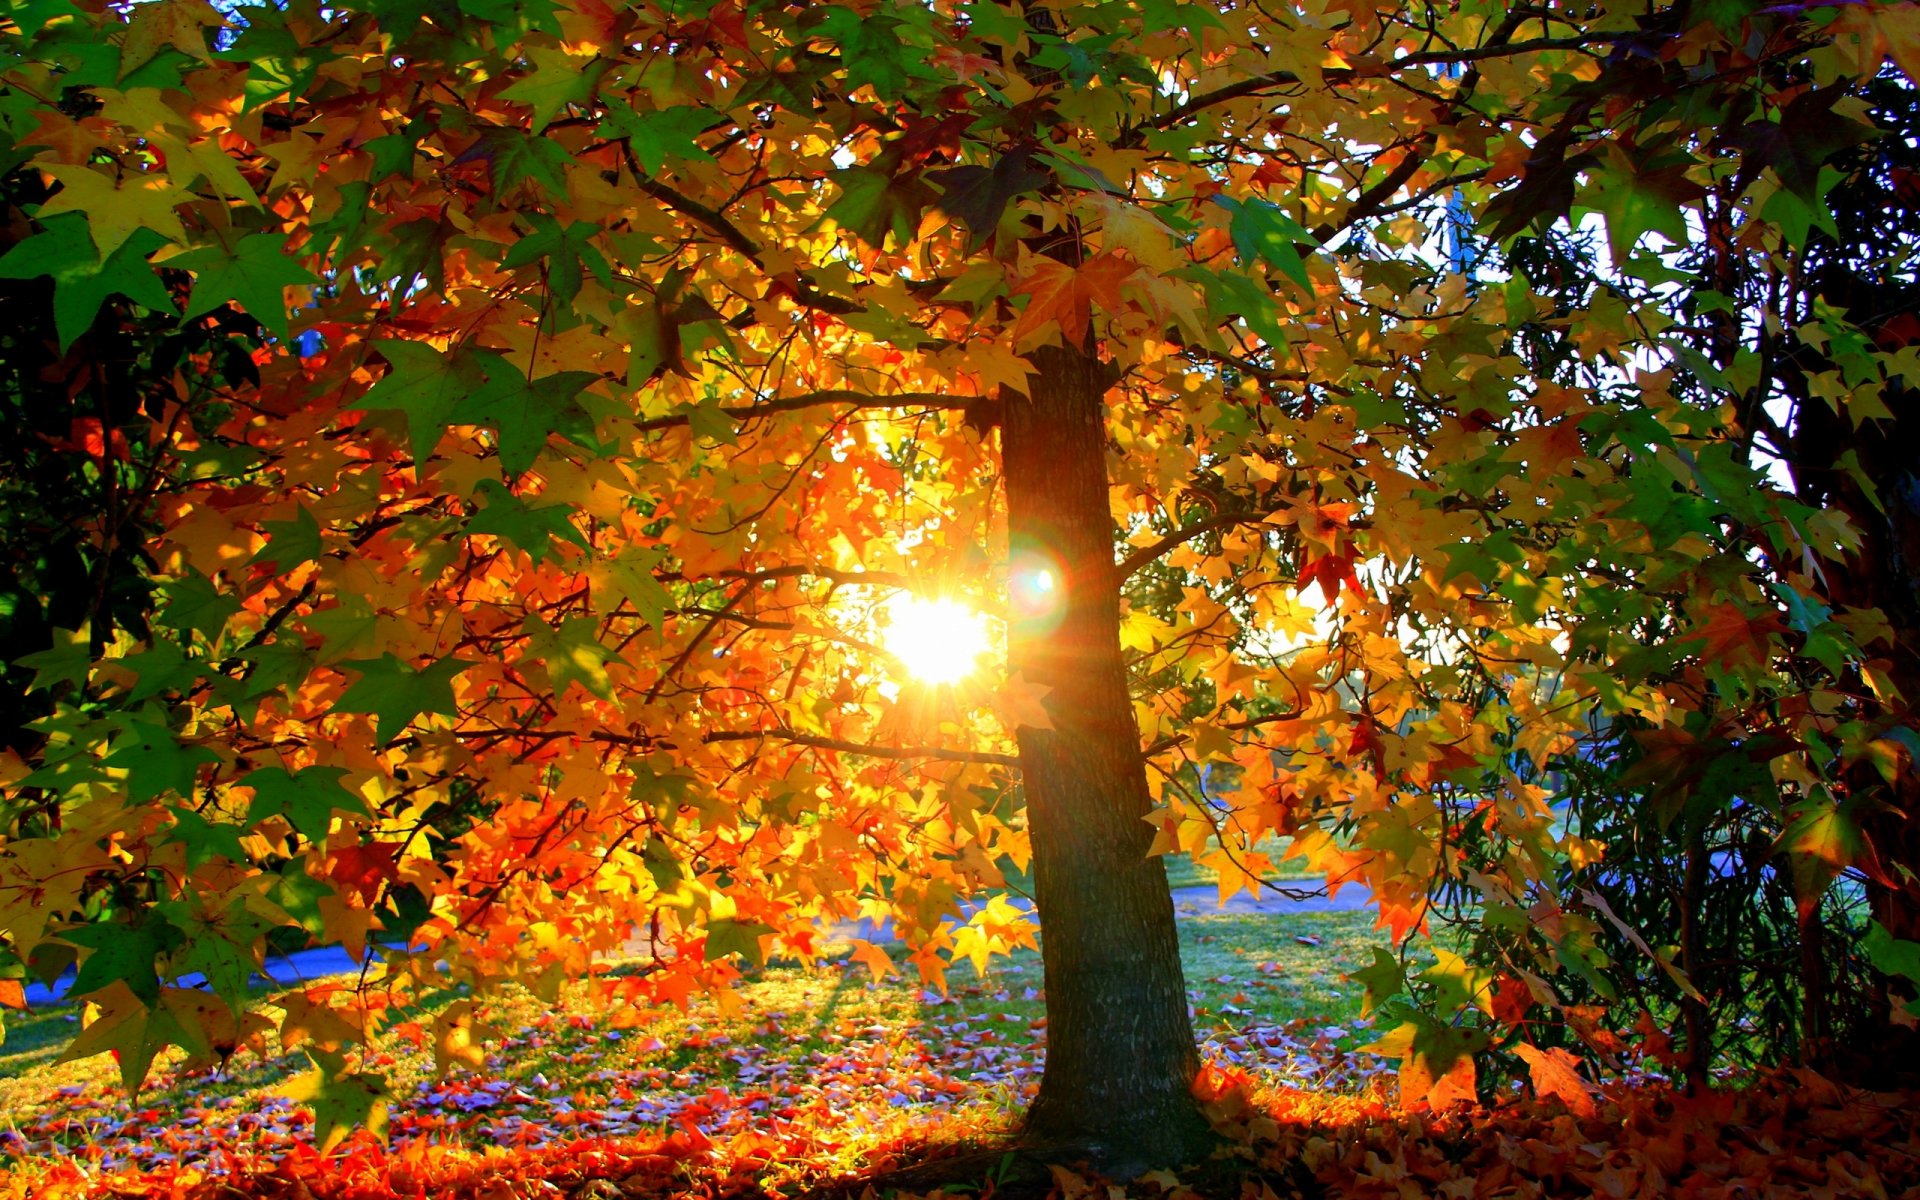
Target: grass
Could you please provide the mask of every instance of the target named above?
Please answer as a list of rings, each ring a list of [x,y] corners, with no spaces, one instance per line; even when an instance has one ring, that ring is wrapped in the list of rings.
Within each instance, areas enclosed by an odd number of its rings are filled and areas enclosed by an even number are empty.
[[[994,964],[983,978],[965,964],[952,970],[946,998],[901,978],[873,981],[864,969],[774,965],[745,981],[731,1010],[707,1000],[669,1012],[605,1011],[585,984],[569,985],[556,1008],[516,990],[485,998],[485,1021],[500,1033],[482,1069],[436,1078],[431,1051],[388,1031],[368,1050],[367,1066],[386,1075],[395,1097],[393,1128],[399,1135],[484,1143],[547,1137],[657,1132],[696,1119],[702,1129],[748,1127],[771,1112],[816,1108],[836,1121],[866,1122],[869,1139],[921,1122],[981,1130],[1005,1124],[1036,1080],[1045,1032],[1039,956],[1023,951]],[[78,1152],[109,1165],[175,1155],[190,1159],[214,1144],[238,1142],[270,1154],[299,1138],[305,1121],[277,1092],[308,1066],[304,1055],[236,1055],[223,1073],[181,1073],[172,1050],[161,1058],[148,1089],[132,1104],[118,1094],[117,1069],[106,1056],[56,1066],[53,1061],[77,1027],[72,1005],[9,1017],[0,1066],[0,1135],[18,1153]],[[1376,1060],[1344,1053],[1373,1036],[1359,1017],[1359,988],[1341,977],[1366,963],[1378,939],[1365,912],[1278,914],[1207,913],[1182,920],[1181,947],[1195,1023],[1211,1057],[1291,1083],[1362,1083]],[[449,992],[426,999],[408,1016],[424,1026],[461,995]],[[184,1131],[163,1144],[143,1133],[156,1128]],[[859,1137],[840,1150],[858,1160]]]

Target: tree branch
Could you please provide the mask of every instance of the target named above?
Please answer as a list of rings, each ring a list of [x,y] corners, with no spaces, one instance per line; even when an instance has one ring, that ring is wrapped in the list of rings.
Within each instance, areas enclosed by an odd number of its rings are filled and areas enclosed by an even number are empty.
[[[983,401],[983,397],[959,396],[943,393],[902,393],[889,396],[879,396],[848,389],[830,389],[797,396],[773,398],[750,405],[722,406],[720,411],[730,417],[743,420],[837,404],[850,405],[848,412],[908,408],[937,409],[964,409]],[[642,432],[690,426],[691,413],[675,413],[638,422],[637,429]]]
[[[1018,756],[988,752],[959,750],[942,747],[889,747],[850,742],[807,734],[783,728],[769,730],[747,731],[713,731],[704,735],[702,741],[709,744],[724,742],[771,739],[808,747],[877,758],[898,760],[919,759],[1010,766],[1019,766]]]
[[[1534,52],[1588,48],[1643,36],[1639,30],[1565,38],[1542,38],[1519,42],[1500,41],[1476,48],[1449,49],[1414,52],[1379,65],[1327,69],[1322,75],[1328,82],[1341,83],[1357,78],[1389,75],[1410,67],[1467,63]],[[1210,107],[1279,87],[1293,86],[1303,82],[1295,72],[1279,71],[1246,78],[1195,96],[1149,122],[1143,129],[1166,130]],[[1134,146],[1141,139],[1138,129],[1121,143]]]
[[[1206,533],[1238,524],[1257,522],[1270,515],[1271,511],[1234,510],[1220,513],[1191,525],[1180,528],[1150,544],[1136,550],[1118,563],[1115,569],[1118,581],[1123,581],[1142,568],[1187,542]]]
[[[715,577],[755,582],[765,582],[783,579],[804,578],[818,578],[830,580],[837,586],[852,585],[867,585],[908,589],[914,585],[911,577],[895,572],[863,570],[851,571],[806,564],[790,564],[782,566],[757,570],[727,569],[715,572]]]

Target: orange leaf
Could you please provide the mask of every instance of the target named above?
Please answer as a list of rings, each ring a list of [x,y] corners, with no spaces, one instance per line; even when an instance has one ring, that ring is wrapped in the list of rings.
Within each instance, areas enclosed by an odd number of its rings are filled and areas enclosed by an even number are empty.
[[[1596,1109],[1586,1085],[1577,1072],[1578,1060],[1569,1052],[1560,1048],[1542,1049],[1523,1043],[1515,1047],[1515,1053],[1527,1062],[1532,1083],[1537,1095],[1543,1099],[1554,1097],[1560,1099],[1573,1114],[1583,1117],[1592,1117]]]
[[[1119,291],[1120,285],[1138,271],[1138,263],[1114,253],[1104,253],[1086,261],[1077,269],[1052,259],[1042,259],[1014,290],[1031,298],[1012,330],[1011,339],[1016,345],[1051,321],[1057,322],[1066,345],[1083,345],[1090,326],[1091,306],[1095,303],[1108,312],[1118,312],[1126,305]]]

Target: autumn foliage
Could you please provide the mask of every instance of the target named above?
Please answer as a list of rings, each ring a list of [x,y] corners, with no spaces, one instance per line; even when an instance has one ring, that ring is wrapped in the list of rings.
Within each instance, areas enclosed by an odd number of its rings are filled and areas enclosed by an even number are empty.
[[[861,968],[924,979],[1034,941],[1035,916],[995,896],[1033,853],[1021,769],[1090,719],[1016,660],[937,687],[905,675],[882,645],[896,593],[964,601],[1020,649],[1044,642],[1034,580],[1107,598],[1132,712],[1125,739],[1151,775],[1150,852],[1191,851],[1233,892],[1259,888],[1274,835],[1307,872],[1372,888],[1385,939],[1404,945],[1451,912],[1478,930],[1420,971],[1388,951],[1359,980],[1385,1013],[1408,1107],[1470,1105],[1508,1076],[1584,1111],[1589,1076],[1678,1027],[1673,1070],[1705,1078],[1750,965],[1713,978],[1708,876],[1739,860],[1783,901],[1797,997],[1783,1049],[1825,1062],[1905,1024],[1920,965],[1912,564],[1920,539],[1910,442],[1914,332],[1895,320],[1912,232],[1843,238],[1833,197],[1887,175],[1875,154],[1920,53],[1915,5],[1035,4],[388,0],[336,7],[25,0],[0,24],[0,152],[10,209],[0,276],[38,317],[6,335],[38,394],[74,412],[50,446],[107,498],[74,520],[103,564],[24,658],[31,722],[0,759],[0,999],[69,970],[91,1013],[70,1054],[115,1052],[129,1088],[167,1045],[212,1062],[245,1045],[306,1049],[325,1143],[381,1118],[386,1082],[355,1050],[409,994],[516,982],[546,996],[616,953],[642,953],[647,970],[601,981],[603,1003],[650,1009],[727,987],[767,957],[816,958],[824,922],[884,916],[909,949],[856,948]],[[1093,379],[1106,482],[1096,557],[1067,560],[1015,527],[1002,442],[1072,370]],[[313,938],[379,952],[353,984],[248,998],[265,948]],[[471,1060],[485,1023],[456,1005],[428,1032],[446,1068]],[[1842,297],[1841,266],[1899,293],[1878,307]],[[148,327],[195,331],[168,354],[120,352]],[[1671,890],[1683,914],[1642,928],[1631,904]],[[103,400],[128,359],[144,364],[144,391]],[[1675,883],[1627,883],[1635,861],[1672,865]],[[133,576],[146,602],[110,605],[105,580]]]

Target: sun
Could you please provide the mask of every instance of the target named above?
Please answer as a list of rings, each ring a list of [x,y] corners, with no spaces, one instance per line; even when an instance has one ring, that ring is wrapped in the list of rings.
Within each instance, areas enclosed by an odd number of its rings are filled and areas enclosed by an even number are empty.
[[[957,600],[900,596],[885,604],[888,620],[881,637],[886,651],[900,662],[915,680],[933,684],[953,684],[973,672],[977,661],[991,649],[986,619]]]

